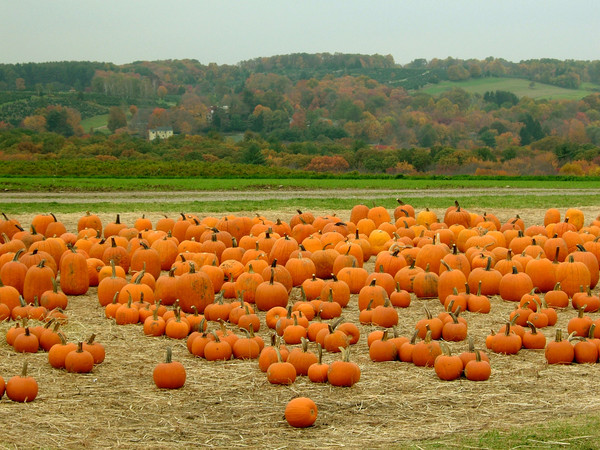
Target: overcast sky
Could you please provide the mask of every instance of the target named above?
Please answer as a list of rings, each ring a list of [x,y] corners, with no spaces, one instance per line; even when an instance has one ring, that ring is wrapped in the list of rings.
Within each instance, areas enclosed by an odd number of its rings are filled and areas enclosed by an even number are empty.
[[[418,58],[474,58],[499,57],[516,62],[526,59],[548,58],[589,60],[600,59],[600,0],[295,0],[210,0],[0,0],[0,63],[78,60],[111,62],[122,64],[139,60],[196,59],[203,63],[232,64],[257,57],[302,52],[311,53],[330,52],[392,55],[397,63],[404,64]]]

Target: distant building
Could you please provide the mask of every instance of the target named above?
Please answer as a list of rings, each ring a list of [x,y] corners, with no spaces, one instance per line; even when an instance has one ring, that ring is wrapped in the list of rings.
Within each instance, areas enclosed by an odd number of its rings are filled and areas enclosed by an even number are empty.
[[[229,112],[229,106],[227,105],[221,106],[217,106],[213,105],[208,108],[208,111],[206,117],[207,122],[211,123],[212,122],[215,115],[219,113],[219,111],[222,111],[226,116]]]
[[[150,129],[148,131],[148,140],[152,141],[153,140],[157,138],[163,139],[167,139],[172,136],[173,136],[173,131],[172,127],[156,127],[158,128]]]

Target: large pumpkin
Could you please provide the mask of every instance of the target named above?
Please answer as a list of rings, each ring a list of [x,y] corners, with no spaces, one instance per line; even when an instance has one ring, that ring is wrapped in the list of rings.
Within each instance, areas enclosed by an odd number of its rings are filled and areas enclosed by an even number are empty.
[[[68,295],[83,295],[89,290],[89,277],[86,259],[84,255],[75,251],[75,248],[71,248],[68,252],[63,255],[60,262],[60,283],[62,291]]]
[[[194,313],[194,306],[199,313],[203,313],[206,306],[214,301],[214,288],[209,276],[205,272],[195,270],[195,265],[190,262],[190,271],[180,276],[177,283],[177,296],[179,300],[179,304],[182,310],[187,313]]]

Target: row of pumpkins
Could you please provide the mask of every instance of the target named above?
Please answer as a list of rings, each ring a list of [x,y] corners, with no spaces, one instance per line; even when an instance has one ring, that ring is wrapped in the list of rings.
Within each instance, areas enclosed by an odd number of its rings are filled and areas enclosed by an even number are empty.
[[[435,297],[440,289],[442,303],[454,287],[463,292],[467,282],[471,291],[518,301],[521,295],[535,287],[544,292],[552,290],[558,281],[569,297],[584,288],[594,288],[598,281],[598,268],[600,221],[596,220],[589,226],[583,227],[583,213],[570,209],[561,223],[559,213],[549,209],[543,225],[526,226],[518,216],[502,225],[492,213],[481,216],[468,213],[457,204],[447,210],[443,222],[439,222],[432,211],[422,211],[414,218],[414,209],[402,204],[394,213],[395,224],[385,208],[358,205],[352,210],[350,221],[342,222],[335,216],[314,217],[309,213],[299,213],[287,223],[280,220],[273,222],[259,216],[254,218],[230,216],[219,219],[183,215],[177,220],[166,218],[159,220],[154,227],[148,219],[140,217],[131,229],[117,220],[103,227],[98,215],[87,214],[79,220],[77,234],[69,232],[53,215],[37,215],[28,232],[14,219],[0,220],[0,278],[5,285],[15,287],[27,303],[39,302],[64,307],[64,300],[42,299],[44,292],[57,290],[52,281],[60,271],[60,287],[66,295],[81,295],[105,278],[113,278],[110,262],[114,260],[120,278],[129,273],[143,271],[154,279],[158,292],[134,286],[120,291],[119,302],[125,303],[130,292],[135,302],[144,291],[145,300],[152,303],[156,296],[167,306],[177,299],[183,312],[202,311],[223,288],[231,295],[230,282],[235,282],[252,267],[253,279],[268,281],[274,270],[274,280],[282,283],[287,293],[311,279],[331,279],[333,275],[347,284],[351,294],[357,293],[371,280],[362,265],[375,255],[375,272],[389,274],[376,283],[385,286],[388,297],[398,282],[403,290],[414,291],[417,297]],[[256,291],[252,282],[237,282],[238,290],[244,292],[244,300],[256,303],[259,310],[287,304],[287,296],[281,289],[271,288],[266,296]],[[453,276],[462,282],[441,289],[440,278],[446,272],[462,272]],[[517,272],[510,282],[500,283],[502,276],[513,272],[513,266]],[[322,284],[317,282],[305,289],[309,297]],[[100,302],[104,305],[113,300],[100,291]],[[369,299],[359,302],[359,310],[366,309]],[[163,282],[158,282],[162,271],[170,271]],[[416,280],[416,275],[425,271],[431,274]]]

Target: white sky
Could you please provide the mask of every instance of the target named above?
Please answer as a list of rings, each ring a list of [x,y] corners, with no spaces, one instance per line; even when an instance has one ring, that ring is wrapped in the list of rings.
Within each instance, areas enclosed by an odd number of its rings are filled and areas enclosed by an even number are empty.
[[[269,0],[0,0],[0,63],[59,61],[69,60],[100,61],[122,64],[139,60],[196,59],[203,63],[232,64],[257,57],[302,52],[311,53],[330,52],[392,55],[397,63],[404,64],[418,58],[474,58],[499,57],[516,62],[526,59],[549,58],[591,60],[600,59],[600,0],[590,0]]]

